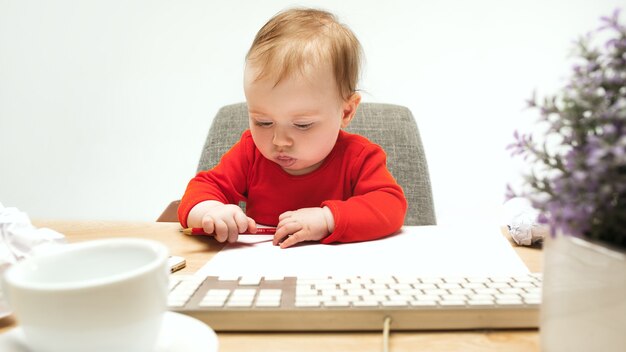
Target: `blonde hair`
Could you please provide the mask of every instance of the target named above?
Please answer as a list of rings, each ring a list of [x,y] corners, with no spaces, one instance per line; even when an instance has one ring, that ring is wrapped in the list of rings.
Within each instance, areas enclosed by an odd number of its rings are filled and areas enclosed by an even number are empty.
[[[279,13],[269,20],[258,32],[246,56],[246,60],[254,65],[258,65],[259,73],[255,80],[266,78],[274,79],[275,85],[298,70],[301,74],[311,64],[319,65],[326,62],[330,64],[337,86],[340,95],[346,100],[356,91],[362,55],[360,43],[352,31],[344,25],[340,23],[334,15],[326,11],[311,9],[290,9]]]

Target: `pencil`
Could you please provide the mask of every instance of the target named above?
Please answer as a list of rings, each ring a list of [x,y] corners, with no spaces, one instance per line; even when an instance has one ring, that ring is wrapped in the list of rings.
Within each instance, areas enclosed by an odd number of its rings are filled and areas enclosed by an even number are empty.
[[[257,228],[257,229],[256,233],[246,232],[248,231],[239,234],[251,234],[262,235],[273,234],[276,232],[276,228],[268,227],[263,227],[261,228]],[[187,229],[182,229],[183,234],[190,235],[207,235],[203,230],[202,228],[185,228]]]

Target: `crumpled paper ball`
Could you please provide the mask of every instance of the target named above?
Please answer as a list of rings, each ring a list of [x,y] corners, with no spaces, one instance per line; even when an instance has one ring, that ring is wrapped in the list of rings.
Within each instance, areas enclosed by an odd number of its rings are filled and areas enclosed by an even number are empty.
[[[13,207],[4,207],[0,202],[0,276],[12,265],[39,252],[46,251],[60,245],[66,243],[65,236],[53,230],[45,228],[37,228],[32,225],[27,214]],[[10,312],[4,301],[1,286],[0,288],[0,318],[7,316]]]
[[[507,201],[503,206],[504,222],[507,226],[510,234],[515,243],[522,245],[529,246],[543,240],[549,233],[549,229],[547,225],[538,223],[539,211],[533,208],[529,200],[525,198],[516,197]]]

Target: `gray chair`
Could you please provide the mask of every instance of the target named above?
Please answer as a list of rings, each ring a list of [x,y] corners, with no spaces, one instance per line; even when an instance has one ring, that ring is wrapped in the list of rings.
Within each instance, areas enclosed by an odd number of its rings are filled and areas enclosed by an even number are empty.
[[[436,223],[430,179],[425,155],[418,129],[412,114],[408,108],[396,105],[372,103],[361,103],[355,117],[345,131],[364,136],[384,149],[387,155],[387,166],[392,174],[403,189],[409,205],[404,224],[409,225],[432,225]],[[197,171],[210,169],[218,163],[222,155],[232,147],[239,139],[243,131],[248,128],[248,112],[245,102],[222,107],[218,112],[212,123],[198,164]],[[177,221],[176,212],[178,201],[170,204],[157,221]]]

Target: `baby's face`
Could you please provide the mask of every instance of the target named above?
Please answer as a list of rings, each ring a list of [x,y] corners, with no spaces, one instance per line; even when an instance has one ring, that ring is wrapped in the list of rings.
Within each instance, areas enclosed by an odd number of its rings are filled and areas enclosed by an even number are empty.
[[[281,81],[276,87],[272,80],[266,79],[255,81],[258,73],[253,65],[248,64],[244,74],[244,88],[249,111],[251,132],[254,141],[263,156],[279,165],[289,174],[298,175],[310,173],[318,168],[334,147],[340,128],[348,122],[344,117],[345,103],[339,93],[333,76],[329,68],[310,69],[304,76],[297,74]]]

